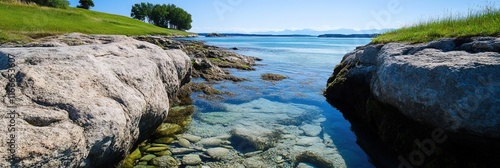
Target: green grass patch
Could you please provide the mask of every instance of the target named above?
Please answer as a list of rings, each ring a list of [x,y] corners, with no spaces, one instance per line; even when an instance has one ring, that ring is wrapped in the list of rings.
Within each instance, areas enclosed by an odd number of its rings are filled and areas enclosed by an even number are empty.
[[[372,43],[406,42],[415,43],[427,42],[443,38],[463,37],[480,36],[500,36],[500,8],[486,7],[481,10],[471,11],[465,16],[459,15],[444,17],[446,18],[435,19],[412,26],[403,28],[385,33],[373,39]]]
[[[128,17],[76,8],[60,9],[21,4],[9,3],[0,2],[0,42],[25,42],[33,39],[50,35],[62,34],[66,33],[77,32],[88,34],[106,34],[129,35],[177,35],[186,36],[191,33],[182,31],[163,28],[134,19]]]

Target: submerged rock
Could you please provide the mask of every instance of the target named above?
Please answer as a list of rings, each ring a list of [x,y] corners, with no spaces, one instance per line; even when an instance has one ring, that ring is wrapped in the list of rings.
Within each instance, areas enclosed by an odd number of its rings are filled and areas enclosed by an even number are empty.
[[[219,160],[223,158],[229,153],[229,149],[219,147],[217,148],[211,148],[207,150],[207,154],[211,157],[215,159]]]
[[[205,147],[212,147],[216,146],[215,147],[223,145],[228,143],[227,142],[223,140],[216,138],[204,138],[206,139],[202,139],[196,144],[199,144]]]
[[[305,125],[299,126],[300,130],[304,131],[304,135],[305,134],[308,136],[314,137],[318,136],[321,132],[322,130],[321,126],[317,125],[307,124],[303,124]]]
[[[251,157],[253,158],[249,158],[244,161],[244,166],[247,168],[265,168],[269,166],[269,165],[265,163],[256,157]]]
[[[182,159],[182,163],[186,165],[198,165],[202,163],[202,161],[199,155],[195,154],[187,154],[189,155],[185,155]]]
[[[155,132],[155,135],[161,137],[173,136],[176,133],[180,132],[182,129],[182,127],[176,124],[166,123],[162,123],[160,127],[159,126]]]
[[[149,154],[145,156],[141,158],[140,157],[140,161],[146,161],[146,162],[151,160],[157,156],[155,155]]]
[[[233,145],[239,150],[245,153],[254,151],[259,150],[264,150],[269,148],[273,146],[281,138],[279,133],[270,130],[263,127],[257,126],[252,126],[246,127],[242,126],[236,128],[231,131],[231,136],[232,134],[231,140],[234,144]]]
[[[317,153],[310,151],[306,151],[297,156],[297,157],[295,160],[298,162],[305,162],[313,165],[317,167],[326,168],[333,168],[338,167],[340,166],[336,166],[334,162],[317,154]]]
[[[16,149],[15,157],[19,159],[15,166],[20,167],[42,167],[51,161],[50,167],[113,167],[124,158],[134,145],[146,139],[161,123],[167,115],[169,107],[169,98],[173,96],[181,86],[190,80],[191,63],[189,57],[180,50],[164,50],[155,45],[135,40],[125,36],[99,35],[86,35],[74,33],[53,39],[64,45],[57,47],[39,47],[35,44],[31,47],[9,48],[0,48],[0,84],[5,89],[11,79],[7,78],[6,58],[12,54],[15,58],[15,100],[20,106],[16,109],[19,117],[16,123]],[[0,160],[0,167],[10,167],[12,163],[5,160]],[[0,133],[8,136],[8,127],[1,127]],[[7,109],[7,101],[0,101],[0,109]],[[1,151],[7,151],[6,142],[0,146]],[[0,88],[0,95],[6,97],[7,91]],[[8,123],[9,119],[2,116],[1,123]],[[70,42],[75,39],[83,43],[65,44]],[[7,158],[8,153],[2,152],[0,157]]]
[[[316,167],[309,165],[311,164],[303,163],[299,163],[296,168],[314,168]]]
[[[266,73],[264,74],[262,74],[261,77],[262,80],[271,81],[280,81],[288,78],[288,77],[278,74]]]
[[[151,147],[145,150],[147,152],[159,152],[164,151],[168,149],[168,147]]]
[[[184,46],[183,51],[187,53],[191,57],[192,61],[193,70],[192,75],[194,77],[199,77],[203,78],[208,81],[214,81],[229,80],[237,82],[241,81],[245,81],[247,79],[240,78],[230,75],[228,71],[221,69],[224,68],[234,68],[242,70],[254,70],[253,66],[256,61],[260,61],[261,59],[254,57],[246,56],[232,52],[226,50],[218,47],[206,45],[202,42],[185,40],[186,41],[180,41]]]
[[[183,138],[179,138],[178,141],[179,141],[178,144],[183,147],[190,148],[191,144],[189,141]]]
[[[168,144],[172,143],[175,139],[171,137],[163,137],[161,138],[155,139],[154,142],[157,143],[164,144]]]
[[[171,168],[178,167],[178,163],[177,162],[173,157],[169,156],[160,156],[162,157],[157,157],[152,159],[149,163],[152,165],[162,167],[167,167]]]
[[[186,139],[193,143],[197,143],[198,142],[202,139],[201,137],[189,134],[183,134],[181,137]]]
[[[175,155],[182,154],[186,154],[194,152],[196,152],[196,150],[195,149],[183,148],[173,148],[172,150],[171,148],[171,153]]]

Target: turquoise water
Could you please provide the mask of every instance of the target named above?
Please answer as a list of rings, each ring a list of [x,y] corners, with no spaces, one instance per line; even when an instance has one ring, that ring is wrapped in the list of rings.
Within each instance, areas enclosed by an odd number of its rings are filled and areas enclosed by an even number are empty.
[[[228,48],[237,47],[235,52],[245,55],[258,57],[264,59],[258,63],[255,71],[249,71],[231,70],[233,75],[250,79],[250,81],[237,83],[231,82],[223,82],[213,85],[219,89],[235,93],[235,96],[228,96],[215,102],[203,99],[193,94],[193,97],[197,111],[200,115],[216,112],[228,112],[238,110],[245,110],[246,104],[253,102],[259,102],[263,104],[270,102],[274,103],[278,103],[285,113],[293,113],[293,109],[304,109],[312,114],[319,115],[327,119],[321,123],[322,134],[318,135],[322,138],[329,136],[348,167],[373,167],[364,151],[356,143],[356,135],[352,132],[350,123],[344,118],[340,112],[328,104],[322,94],[323,89],[336,64],[340,62],[343,55],[351,51],[356,47],[369,43],[371,39],[363,38],[327,38],[305,37],[232,37],[210,38],[200,37],[189,40],[199,40],[211,45]],[[288,79],[274,83],[261,80],[260,75],[267,72],[285,75]],[[201,126],[199,124],[195,124],[191,127]],[[195,123],[200,119],[195,117]],[[253,107],[257,110],[261,107]],[[226,122],[225,126],[229,127]],[[253,118],[252,120],[260,120]]]

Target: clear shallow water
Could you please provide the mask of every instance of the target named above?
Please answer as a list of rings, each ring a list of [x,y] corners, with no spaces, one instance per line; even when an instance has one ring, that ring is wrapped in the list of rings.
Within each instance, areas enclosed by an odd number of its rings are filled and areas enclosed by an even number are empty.
[[[318,135],[322,138],[329,136],[348,167],[373,167],[364,151],[356,143],[356,135],[350,130],[351,125],[342,115],[339,111],[330,106],[322,95],[327,80],[333,71],[334,66],[340,62],[343,55],[351,51],[356,47],[369,43],[371,39],[363,38],[327,38],[305,37],[231,37],[209,38],[200,37],[189,39],[204,41],[210,45],[228,48],[237,47],[240,54],[262,58],[264,60],[257,63],[262,65],[255,67],[257,71],[247,71],[231,70],[233,75],[250,79],[251,81],[235,83],[231,82],[224,82],[214,85],[218,89],[231,92],[235,95],[216,102],[204,100],[193,93],[193,97],[197,111],[200,115],[212,113],[237,112],[250,112],[264,108],[262,111],[266,112],[266,106],[278,106],[288,115],[293,114],[297,111],[309,111],[313,114],[327,118],[320,123],[322,130],[322,134]],[[261,80],[260,75],[264,73],[274,73],[287,76],[289,79],[273,83]],[[192,133],[196,134],[197,126],[202,126],[207,117],[194,117]],[[232,125],[227,123],[221,123],[225,126],[211,128],[222,130],[230,130]],[[268,118],[261,121],[269,122],[269,117],[261,116]],[[273,113],[269,112],[270,115],[280,115]],[[247,120],[259,120],[253,118]],[[265,107],[256,107],[261,105]],[[254,108],[245,108],[250,106]],[[254,115],[258,117],[262,115]],[[311,121],[303,121],[306,123]]]

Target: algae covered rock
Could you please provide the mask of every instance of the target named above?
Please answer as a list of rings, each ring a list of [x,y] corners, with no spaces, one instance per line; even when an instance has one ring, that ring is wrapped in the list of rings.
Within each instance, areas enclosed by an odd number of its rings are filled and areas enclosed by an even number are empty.
[[[153,159],[149,162],[152,165],[162,167],[178,167],[178,163],[177,162],[173,157],[169,156],[160,156],[162,157],[157,157]]]
[[[266,74],[262,74],[261,77],[262,80],[271,81],[280,81],[288,78],[288,77],[278,74],[268,73],[264,73]]]
[[[163,137],[161,138],[155,139],[154,142],[157,143],[164,144],[168,144],[172,143],[175,139],[172,137]]]
[[[168,147],[151,147],[145,150],[147,152],[159,152],[163,151],[168,150]]]
[[[146,161],[146,162],[151,160],[152,159],[156,157],[156,155],[149,154],[147,155],[143,156],[145,157],[140,158],[140,161]]]
[[[118,167],[121,168],[129,168],[134,166],[135,161],[141,158],[142,156],[141,157],[141,152],[138,148],[135,150],[127,156],[125,158],[120,164]]]
[[[180,126],[176,124],[166,123],[162,123],[160,127],[159,126],[155,132],[155,135],[161,137],[173,136],[175,134],[181,131],[182,130],[181,126]]]

